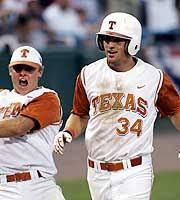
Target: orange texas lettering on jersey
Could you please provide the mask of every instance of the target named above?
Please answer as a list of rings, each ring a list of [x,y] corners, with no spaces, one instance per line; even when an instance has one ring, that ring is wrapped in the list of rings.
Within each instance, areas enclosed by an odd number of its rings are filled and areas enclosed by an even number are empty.
[[[105,94],[101,94],[100,96],[96,96],[92,101],[92,104],[94,108],[94,110],[93,114],[95,115],[102,112],[106,112],[112,110],[123,110],[132,111],[137,113],[143,117],[146,117],[147,114],[148,102],[141,97],[139,97],[136,99],[134,94],[132,94],[128,93],[126,97],[125,93],[107,93]]]
[[[9,106],[5,107],[1,107],[0,110],[0,114],[4,116],[2,116],[3,119],[17,116],[19,114],[22,107],[21,103],[19,102],[20,103],[16,102],[18,103],[11,103]]]

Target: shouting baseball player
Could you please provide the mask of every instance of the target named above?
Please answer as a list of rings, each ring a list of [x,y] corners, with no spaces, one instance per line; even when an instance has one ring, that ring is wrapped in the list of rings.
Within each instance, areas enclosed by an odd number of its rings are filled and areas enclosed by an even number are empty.
[[[80,134],[86,129],[85,136],[85,140],[88,153],[87,166],[88,164],[88,173],[87,177],[91,195],[93,200],[149,200],[153,181],[153,170],[151,156],[153,149],[153,132],[154,124],[158,111],[162,117],[169,116],[175,127],[180,131],[180,98],[171,81],[165,73],[135,56],[140,49],[142,29],[139,21],[133,16],[126,13],[117,12],[108,15],[104,19],[101,26],[100,32],[97,33],[97,44],[100,50],[105,52],[106,57],[84,67],[78,76],[76,82],[72,111],[66,123],[64,130],[55,136],[54,145],[55,151],[62,154],[64,149],[64,142],[71,142],[72,138],[76,138]]]
[[[0,91],[0,200],[64,200],[64,198],[60,188],[56,184],[53,177],[56,172],[56,168],[54,163],[52,154],[53,150],[53,142],[55,134],[58,133],[61,123],[61,107],[59,98],[55,91],[42,87],[38,87],[38,79],[42,76],[43,72],[42,58],[37,50],[28,46],[23,46],[18,48],[14,51],[9,64],[9,73],[12,81],[13,91],[5,90]]]

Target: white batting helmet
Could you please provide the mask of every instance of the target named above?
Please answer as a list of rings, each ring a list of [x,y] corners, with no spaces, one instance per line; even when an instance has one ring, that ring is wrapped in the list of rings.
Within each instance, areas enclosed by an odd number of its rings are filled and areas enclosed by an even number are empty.
[[[35,48],[28,46],[23,46],[18,48],[13,52],[9,65],[9,67],[15,66],[13,65],[23,64],[31,66],[35,68],[39,67],[43,68],[42,62],[42,58],[40,54]]]
[[[97,37],[96,38],[97,44],[100,50],[104,50],[102,35],[107,35],[115,37],[117,37],[129,40],[129,45],[128,43],[127,51],[130,55],[134,55],[138,52],[140,48],[142,32],[142,28],[140,22],[133,16],[129,14],[120,12],[114,12],[116,13],[112,13],[105,17],[102,23],[100,31],[97,33]]]

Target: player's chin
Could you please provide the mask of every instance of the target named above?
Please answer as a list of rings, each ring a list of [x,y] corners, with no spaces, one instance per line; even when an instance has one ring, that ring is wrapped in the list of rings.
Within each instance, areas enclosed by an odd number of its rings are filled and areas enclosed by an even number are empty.
[[[18,87],[16,87],[16,91],[20,94],[24,95],[30,92],[31,91],[33,90],[27,85],[26,86],[18,85]]]
[[[113,64],[113,65],[117,63],[117,59],[114,55],[113,57],[107,57],[107,60],[109,64]]]

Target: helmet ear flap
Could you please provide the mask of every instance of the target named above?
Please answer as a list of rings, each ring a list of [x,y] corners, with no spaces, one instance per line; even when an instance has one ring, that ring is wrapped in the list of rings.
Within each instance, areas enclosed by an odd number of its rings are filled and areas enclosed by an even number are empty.
[[[134,55],[139,51],[140,47],[138,44],[138,42],[133,39],[131,39],[130,43],[129,41],[128,49],[127,49],[129,54],[133,56]]]
[[[125,43],[125,53],[126,55],[130,55],[128,49],[130,41],[128,39]]]
[[[104,51],[103,39],[103,35],[97,35],[96,38],[96,43],[98,47],[101,51]]]

